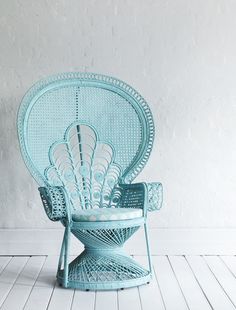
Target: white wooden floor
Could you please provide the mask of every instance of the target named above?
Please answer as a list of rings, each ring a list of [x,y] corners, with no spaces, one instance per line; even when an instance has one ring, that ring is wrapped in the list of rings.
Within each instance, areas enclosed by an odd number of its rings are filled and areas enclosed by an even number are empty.
[[[0,309],[9,310],[43,310],[47,309],[52,310],[68,309],[91,310],[165,310],[175,310],[194,309],[199,310],[212,309],[221,310],[236,309],[236,256],[154,256],[153,261],[155,277],[151,284],[135,288],[116,291],[99,292],[85,292],[77,290],[65,289],[59,288],[55,282],[55,275],[57,264],[57,257],[53,256],[31,256],[33,257],[19,256],[12,257],[4,256],[0,256]],[[136,256],[136,260],[145,265],[147,260],[142,256]]]

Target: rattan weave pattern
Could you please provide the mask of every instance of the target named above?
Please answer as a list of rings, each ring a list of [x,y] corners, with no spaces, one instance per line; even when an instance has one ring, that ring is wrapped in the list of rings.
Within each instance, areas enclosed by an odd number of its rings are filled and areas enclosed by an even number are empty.
[[[131,182],[139,173],[146,163],[151,151],[154,139],[154,125],[152,115],[146,101],[131,87],[125,83],[114,78],[102,75],[89,73],[65,73],[50,77],[37,83],[28,91],[23,100],[18,113],[18,130],[20,143],[23,156],[27,166],[40,185],[43,185],[45,181],[42,174],[49,161],[45,152],[53,142],[59,139],[69,124],[77,120],[91,122],[98,130],[103,141],[111,142],[118,151],[117,158],[117,164],[121,160],[121,164],[124,168],[123,181],[127,183]],[[130,144],[130,148],[126,147],[128,140]],[[41,155],[39,159],[38,153],[41,149]],[[110,109],[114,110],[111,116]],[[109,133],[109,138],[105,135]],[[63,119],[59,116],[64,115]]]
[[[96,285],[97,289],[99,289],[99,285],[104,286],[104,283],[108,283],[125,282],[148,276],[149,272],[142,267],[132,259],[126,256],[122,255],[118,252],[93,252],[91,253],[85,250],[73,261],[69,265],[69,275],[68,273],[69,282],[80,283],[80,285],[87,285],[91,284]],[[62,272],[58,274],[60,278],[63,276]]]
[[[134,226],[132,227],[117,228],[105,229],[78,229],[74,228],[73,227],[72,232],[85,246],[93,248],[108,248],[121,247],[139,228],[139,226]]]
[[[58,187],[40,187],[39,190],[42,202],[46,213],[49,219],[53,221],[57,221],[67,217],[67,210],[66,206],[65,193],[63,187],[62,187],[56,186]]]

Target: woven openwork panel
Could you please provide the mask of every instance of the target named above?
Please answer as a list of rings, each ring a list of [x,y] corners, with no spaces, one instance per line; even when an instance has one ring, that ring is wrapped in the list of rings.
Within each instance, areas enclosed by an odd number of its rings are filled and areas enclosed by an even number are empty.
[[[64,139],[55,142],[50,148],[49,157],[50,161],[50,165],[45,169],[44,174],[47,181],[50,186],[61,186],[65,188],[74,210],[104,207],[111,207],[116,205],[115,185],[118,183],[121,173],[121,167],[114,162],[115,155],[112,146],[99,140],[99,136],[91,126],[76,122],[67,128]]]
[[[104,229],[100,229],[94,230],[88,229],[72,229],[73,234],[86,246],[97,248],[99,247],[106,248],[121,247],[139,228],[139,226],[135,226],[133,227],[118,228]]]
[[[77,281],[88,284],[90,283],[94,284],[95,283],[99,284],[102,283],[114,283],[119,281],[123,282],[138,278],[144,277],[148,275],[148,271],[146,270],[133,260],[131,258],[111,252],[106,253],[106,255],[100,253],[100,255],[96,254],[89,254],[85,251],[78,257],[71,262],[69,266],[69,281]],[[62,271],[61,274],[59,272],[59,276],[62,276]]]
[[[25,161],[31,172],[41,186],[44,182],[44,169],[50,165],[49,161],[48,152],[51,145],[63,137],[66,128],[72,123],[76,121],[82,122],[94,126],[99,134],[101,140],[112,144],[116,152],[116,163],[120,165],[122,169],[125,182],[130,182],[141,171],[149,156],[153,142],[154,134],[154,129],[152,117],[149,109],[146,103],[140,95],[130,87],[123,82],[105,76],[89,74],[70,73],[52,77],[37,84],[28,92],[24,98],[19,112],[18,125],[20,140]]]

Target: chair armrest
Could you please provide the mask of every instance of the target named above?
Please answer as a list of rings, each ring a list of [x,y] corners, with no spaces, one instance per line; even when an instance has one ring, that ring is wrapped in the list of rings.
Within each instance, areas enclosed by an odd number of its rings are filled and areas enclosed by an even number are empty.
[[[135,183],[133,184],[119,184],[119,186],[121,194],[119,205],[119,207],[130,208],[139,208],[143,209],[145,202],[145,183]]]
[[[144,214],[146,214],[146,211],[152,211],[161,209],[163,195],[162,184],[157,182],[153,182],[151,183],[145,183],[123,184],[119,184],[121,195],[119,207],[130,208],[140,208],[144,210]]]
[[[45,211],[49,219],[53,221],[58,221],[66,218],[70,218],[70,212],[68,212],[69,208],[67,197],[66,193],[63,187],[59,186],[49,186],[45,187],[40,187],[38,188]]]

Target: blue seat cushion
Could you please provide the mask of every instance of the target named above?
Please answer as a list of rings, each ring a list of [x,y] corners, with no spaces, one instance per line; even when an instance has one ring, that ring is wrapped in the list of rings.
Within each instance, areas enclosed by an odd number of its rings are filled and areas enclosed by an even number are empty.
[[[95,209],[79,210],[75,212],[72,216],[73,221],[79,222],[80,221],[86,222],[97,221],[111,221],[126,220],[131,219],[138,218],[143,216],[143,212],[142,209],[128,208],[97,208]]]

